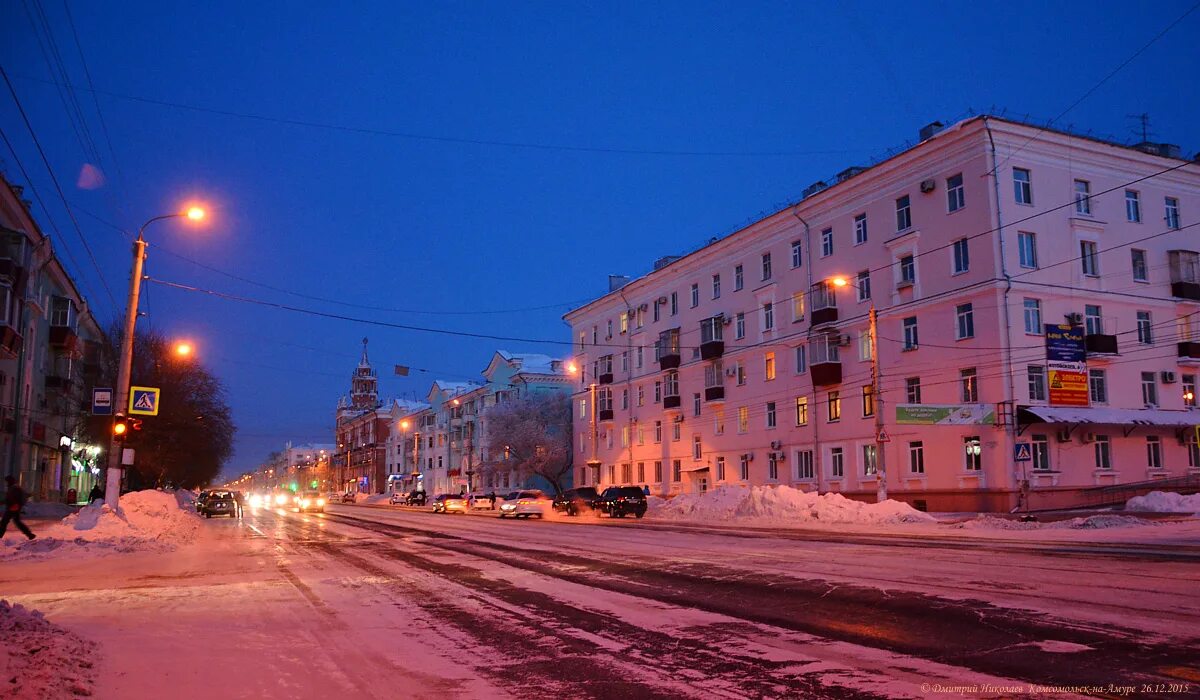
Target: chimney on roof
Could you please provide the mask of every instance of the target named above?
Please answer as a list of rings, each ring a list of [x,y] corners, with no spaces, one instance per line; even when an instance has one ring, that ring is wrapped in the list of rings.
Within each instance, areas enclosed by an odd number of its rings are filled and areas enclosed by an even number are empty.
[[[829,186],[823,181],[816,181],[802,191],[802,198],[807,198],[827,188]]]
[[[608,278],[609,292],[616,291],[630,282],[630,277],[626,275],[609,275]]]
[[[944,129],[944,124],[939,121],[934,121],[922,127],[919,132],[919,141],[924,141],[932,137]]]
[[[867,168],[860,166],[851,166],[838,173],[836,176],[836,182],[839,183],[843,182],[865,171]]]
[[[676,256],[668,255],[669,256],[664,256],[654,261],[653,268],[656,271],[680,259],[680,256]]]
[[[1150,141],[1144,141],[1135,145],[1134,148],[1150,154],[1157,155],[1163,157],[1181,159],[1181,150],[1179,146],[1174,144],[1149,142]]]

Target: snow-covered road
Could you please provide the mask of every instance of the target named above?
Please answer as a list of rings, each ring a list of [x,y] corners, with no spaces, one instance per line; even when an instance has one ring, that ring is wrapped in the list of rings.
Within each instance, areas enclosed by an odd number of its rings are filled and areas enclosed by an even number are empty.
[[[1119,696],[1123,687],[1159,686],[1199,689],[1200,541],[1166,539],[1152,546],[1020,536],[962,537],[914,530],[910,534],[746,531],[649,521],[504,521],[488,517],[439,515],[389,507],[333,506],[324,516],[257,509],[240,521],[206,521],[196,544],[172,552],[123,554],[89,559],[6,562],[0,574],[4,597],[44,612],[51,621],[101,645],[98,697],[394,698],[421,697],[928,697],[941,688],[975,686],[971,698],[1022,695],[1030,684],[1092,686],[1095,695]]]

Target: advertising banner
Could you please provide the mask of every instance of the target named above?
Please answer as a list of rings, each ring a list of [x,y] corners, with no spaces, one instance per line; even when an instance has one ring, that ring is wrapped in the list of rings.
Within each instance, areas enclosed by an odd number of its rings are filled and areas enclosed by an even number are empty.
[[[1045,324],[1048,391],[1048,403],[1053,406],[1066,406],[1085,407],[1089,405],[1086,353],[1083,326],[1067,324]]]
[[[995,423],[995,408],[989,404],[959,404],[949,405],[927,404],[897,404],[896,409],[896,422],[900,424],[923,425],[960,425],[983,424],[990,425]]]
[[[1048,361],[1073,362],[1081,363],[1085,362],[1086,356],[1084,338],[1084,330],[1082,326],[1065,324],[1044,324],[1044,330],[1046,346],[1046,357]]]

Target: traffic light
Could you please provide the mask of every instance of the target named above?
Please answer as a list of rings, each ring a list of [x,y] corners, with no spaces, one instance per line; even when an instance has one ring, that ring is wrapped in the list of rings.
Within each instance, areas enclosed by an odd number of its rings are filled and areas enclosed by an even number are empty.
[[[122,442],[127,438],[130,428],[130,420],[124,416],[119,415],[114,418],[111,431],[114,441],[118,442]]]

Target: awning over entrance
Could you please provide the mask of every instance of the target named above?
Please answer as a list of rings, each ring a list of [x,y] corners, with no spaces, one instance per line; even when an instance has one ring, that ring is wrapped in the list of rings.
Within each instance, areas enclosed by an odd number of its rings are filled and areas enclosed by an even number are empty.
[[[700,464],[702,465],[693,465],[689,467],[684,467],[680,470],[685,473],[698,472],[705,472],[709,471],[709,466]]]
[[[1127,409],[1100,407],[1079,408],[1069,407],[1030,406],[1020,409],[1021,423],[1050,423],[1131,426],[1187,427],[1200,424],[1200,412],[1190,411],[1177,411],[1154,409]]]

